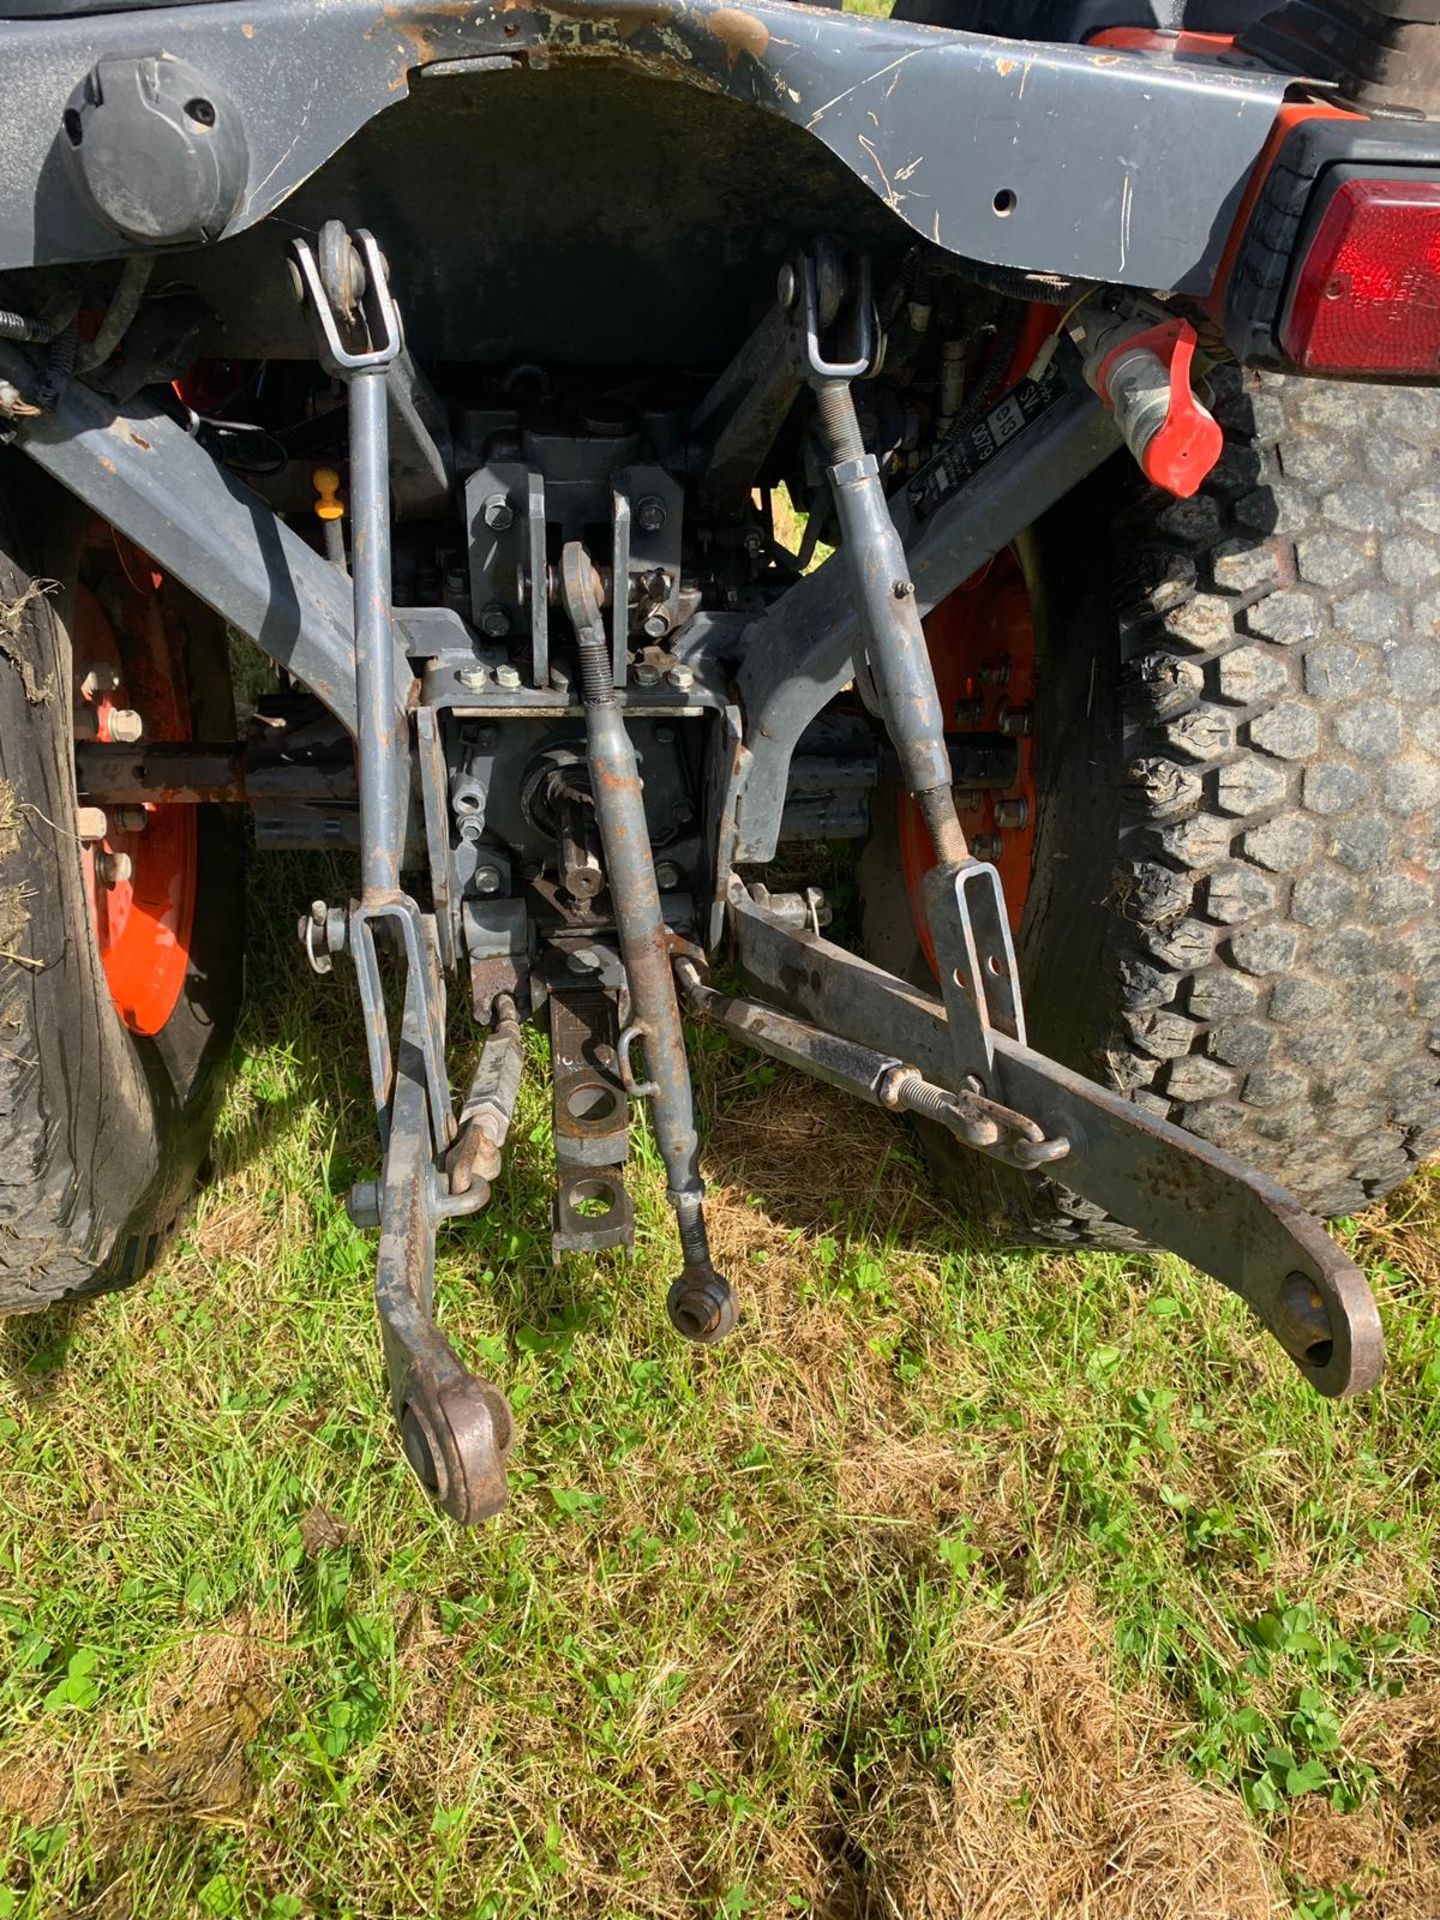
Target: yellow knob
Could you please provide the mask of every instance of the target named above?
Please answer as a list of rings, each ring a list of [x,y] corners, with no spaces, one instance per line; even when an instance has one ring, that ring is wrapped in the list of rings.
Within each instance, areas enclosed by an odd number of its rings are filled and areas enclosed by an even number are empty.
[[[312,472],[312,481],[317,493],[314,511],[322,521],[340,520],[344,517],[345,506],[338,496],[341,476],[332,468],[320,467]]]

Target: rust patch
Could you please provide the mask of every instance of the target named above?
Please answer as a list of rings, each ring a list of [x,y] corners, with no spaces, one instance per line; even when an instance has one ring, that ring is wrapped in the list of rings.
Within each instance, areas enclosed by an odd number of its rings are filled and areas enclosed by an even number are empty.
[[[127,429],[126,436],[131,444],[145,451],[151,451],[151,443],[132,429]]]
[[[728,65],[732,70],[741,54],[747,54],[758,61],[768,49],[769,30],[761,20],[742,9],[730,7],[722,7],[706,17],[706,26],[725,48]]]
[[[1007,76],[1015,70],[1019,63],[1015,59],[1008,57],[997,58],[996,66],[997,72],[1002,76]]]
[[[243,37],[250,39],[254,38],[255,29],[254,25],[250,23],[243,23],[240,30]]]

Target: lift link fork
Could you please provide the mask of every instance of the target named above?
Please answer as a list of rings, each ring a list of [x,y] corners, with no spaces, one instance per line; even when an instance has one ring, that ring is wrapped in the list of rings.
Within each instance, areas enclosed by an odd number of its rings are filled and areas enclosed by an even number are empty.
[[[380,1183],[367,1210],[380,1229],[376,1297],[394,1411],[408,1461],[439,1505],[460,1522],[492,1517],[506,1502],[504,1466],[514,1426],[499,1388],[467,1372],[434,1321],[435,1232],[440,1219],[475,1210],[489,1198],[476,1110],[458,1141],[443,1051],[444,1003],[432,922],[399,884],[409,798],[408,722],[396,701],[391,600],[390,511],[386,375],[403,346],[400,316],[388,288],[386,264],[372,236],[330,222],[322,232],[322,268],[304,239],[291,245],[295,291],[311,316],[324,368],[346,384],[348,403],[362,885],[336,940],[354,958],[365,1017],[370,1070],[383,1154]],[[404,985],[399,1044],[393,1047],[381,976],[381,941],[402,961]],[[487,1054],[497,1073],[499,1102],[514,1096],[500,1067],[512,1048],[503,1018]],[[450,1154],[450,1179],[439,1169]]]
[[[1327,1396],[1353,1393],[1375,1383],[1384,1362],[1379,1317],[1365,1277],[1292,1198],[1261,1174],[1028,1048],[1013,945],[998,872],[971,856],[955,811],[941,710],[915,593],[874,458],[863,445],[850,385],[875,362],[876,332],[865,263],[838,288],[834,259],[819,250],[782,279],[781,303],[791,311],[791,342],[801,376],[812,388],[866,661],[903,776],[930,829],[936,855],[923,889],[944,1007],[819,938],[781,925],[732,880],[728,906],[741,966],[752,980],[785,998],[815,1025],[710,992],[683,960],[678,967],[691,1007],[741,1039],[877,1103],[909,1104],[960,1133],[969,1124],[978,1151],[1035,1170],[1058,1161],[1074,1191],[1209,1272],[1247,1301],[1310,1383]],[[878,1033],[903,1050],[898,1062],[873,1052],[863,1043]],[[1191,449],[1195,471],[1203,471],[1210,449],[1202,434]],[[979,1122],[1000,1121],[987,1141]]]

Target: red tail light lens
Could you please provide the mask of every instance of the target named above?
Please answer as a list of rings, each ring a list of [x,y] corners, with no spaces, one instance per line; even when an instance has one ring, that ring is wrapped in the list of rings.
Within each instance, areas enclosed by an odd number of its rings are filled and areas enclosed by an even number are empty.
[[[1346,178],[1333,192],[1305,253],[1281,329],[1281,341],[1288,358],[1306,371],[1440,376],[1440,179],[1388,178]]]

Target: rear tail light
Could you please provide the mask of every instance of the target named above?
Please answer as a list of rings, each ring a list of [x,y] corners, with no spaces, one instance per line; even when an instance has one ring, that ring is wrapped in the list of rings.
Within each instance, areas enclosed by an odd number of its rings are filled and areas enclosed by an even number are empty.
[[[1440,178],[1391,177],[1343,177],[1328,198],[1306,246],[1281,329],[1281,343],[1290,361],[1308,371],[1403,376],[1440,375]]]

